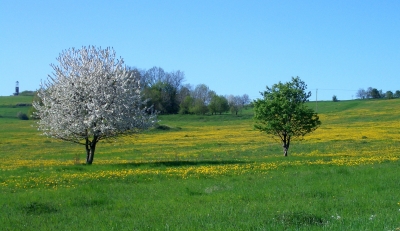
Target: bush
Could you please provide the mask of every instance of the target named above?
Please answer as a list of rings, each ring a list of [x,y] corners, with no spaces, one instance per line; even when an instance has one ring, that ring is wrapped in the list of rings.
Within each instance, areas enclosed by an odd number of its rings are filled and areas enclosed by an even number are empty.
[[[29,116],[28,118],[27,114],[20,112],[17,113],[17,118],[19,118],[21,120],[29,120]]]
[[[334,102],[338,102],[340,100],[338,100],[336,95],[333,95],[332,100]]]

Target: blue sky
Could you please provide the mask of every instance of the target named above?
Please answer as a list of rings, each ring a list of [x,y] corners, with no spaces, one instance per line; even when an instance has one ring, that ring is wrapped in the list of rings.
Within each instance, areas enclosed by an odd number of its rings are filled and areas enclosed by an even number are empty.
[[[56,58],[62,50],[91,45],[114,48],[118,56],[122,57],[127,65],[145,69],[158,66],[167,71],[180,70],[185,72],[186,83],[195,85],[203,83],[220,95],[238,95],[247,94],[253,99],[260,97],[259,92],[279,81],[286,82],[296,75],[304,80],[313,94],[310,100],[315,100],[318,88],[318,100],[331,100],[334,94],[341,100],[353,99],[359,88],[375,87],[379,90],[400,90],[400,1],[337,0],[327,1],[267,1],[202,0],[134,1],[73,1],[40,1],[0,0],[0,79],[0,95],[10,95],[14,92],[15,82],[19,81],[21,90],[34,90],[39,87],[41,79],[45,80],[52,70],[49,64],[56,63]]]

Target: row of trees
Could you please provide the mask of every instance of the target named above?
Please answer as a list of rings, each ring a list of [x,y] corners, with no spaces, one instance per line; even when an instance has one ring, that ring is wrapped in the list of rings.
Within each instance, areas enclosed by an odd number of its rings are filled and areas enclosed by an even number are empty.
[[[193,92],[185,97],[184,101],[180,105],[179,114],[204,114],[208,113],[215,114],[221,114],[229,111],[232,113],[237,115],[244,107],[250,103],[250,100],[247,94],[240,96],[229,95],[227,96],[218,95],[213,91],[208,89],[207,85],[201,84],[197,85]]]
[[[366,90],[362,88],[359,89],[356,94],[356,97],[360,99],[373,99],[386,98],[390,99],[395,98],[400,98],[400,90],[398,90],[393,93],[392,91],[388,91],[384,92],[382,90],[378,90],[375,88],[370,87],[366,89]]]
[[[215,91],[210,90],[208,86],[204,84],[200,84],[195,87],[189,84],[183,84],[185,77],[184,72],[180,71],[165,72],[161,67],[154,67],[147,70],[143,69],[129,68],[129,71],[136,76],[140,76],[141,88],[143,92],[143,98],[149,100],[145,103],[148,107],[152,106],[157,111],[162,114],[174,114],[178,113],[183,114],[204,114],[208,113],[215,114],[219,114],[230,111],[235,114],[238,114],[244,107],[250,103],[250,97],[246,94],[239,96],[230,95],[226,96],[218,95]]]
[[[153,106],[155,110],[163,114],[173,114],[179,112],[179,105],[182,98],[181,94],[185,95],[185,88],[182,84],[184,80],[184,74],[181,70],[170,72],[165,72],[162,68],[158,67],[154,67],[147,70],[142,69],[130,68],[130,71],[134,73],[140,77],[141,88],[143,92],[143,97],[147,100],[146,104],[148,107]]]

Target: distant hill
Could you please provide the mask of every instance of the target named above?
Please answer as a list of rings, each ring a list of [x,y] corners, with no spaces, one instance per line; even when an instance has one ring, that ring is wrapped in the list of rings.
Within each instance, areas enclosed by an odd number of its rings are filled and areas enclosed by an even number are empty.
[[[22,91],[24,92],[20,92],[19,95],[20,96],[34,96],[35,95],[35,91]]]
[[[372,121],[378,119],[377,114],[380,120],[386,120],[390,121],[397,120],[400,99],[369,99],[367,100],[351,100],[335,102],[330,101],[312,102],[308,102],[307,105],[314,110],[316,110],[320,115],[333,116],[337,117],[337,123],[361,121]],[[31,107],[33,99],[33,96],[28,96],[20,95],[18,96],[0,96],[0,118],[16,118],[16,114],[19,112],[28,113]],[[235,120],[246,120],[252,118],[252,109],[248,109],[243,111],[239,117],[232,117],[225,115],[229,117],[207,116],[199,116],[205,120],[211,120],[211,121],[224,119]],[[161,117],[167,118],[172,121],[184,119],[186,121],[191,122],[196,121],[197,116],[181,115],[166,115]]]
[[[32,107],[33,95],[31,96],[27,96],[19,95],[17,96],[0,96],[0,119],[6,119],[4,118],[11,119],[17,119],[17,113],[20,112],[27,114],[31,107]]]
[[[32,104],[33,99],[33,95],[29,96],[23,95],[20,95],[16,96],[0,96],[0,106],[4,106],[5,105],[9,106],[19,104]]]

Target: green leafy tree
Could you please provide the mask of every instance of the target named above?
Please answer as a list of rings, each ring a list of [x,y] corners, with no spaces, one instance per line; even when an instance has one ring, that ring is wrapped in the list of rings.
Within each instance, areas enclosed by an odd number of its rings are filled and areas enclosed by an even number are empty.
[[[164,110],[162,103],[161,87],[160,87],[156,84],[151,87],[145,88],[143,92],[145,97],[148,99],[146,103],[147,108],[148,107],[152,107],[157,111],[163,114]]]
[[[400,98],[400,90],[396,90],[394,94],[394,97],[399,98]]]
[[[296,138],[300,139],[304,137],[304,135],[313,131],[319,127],[321,123],[317,114],[305,105],[311,95],[311,92],[305,93],[307,86],[299,77],[292,77],[291,82],[274,84],[271,88],[267,86],[266,91],[260,93],[264,97],[254,101],[254,115],[255,123],[254,127],[259,131],[279,137],[283,148],[284,156],[288,156],[288,151],[291,141]]]
[[[371,98],[376,99],[381,98],[381,95],[379,91],[375,88],[373,88],[370,93],[371,97]]]
[[[214,95],[211,99],[209,106],[208,104],[209,110],[212,114],[218,114],[216,113],[222,114],[223,112],[227,112],[229,109],[229,107],[227,99],[223,96]]]
[[[141,86],[144,90],[143,89],[144,98],[150,100],[147,102],[147,106],[151,106],[157,111],[162,114],[174,114],[179,112],[179,105],[182,101],[189,93],[185,91],[178,95],[179,91],[183,89],[190,90],[183,88],[182,83],[184,79],[184,73],[181,71],[166,72],[160,67],[154,67],[148,70],[139,70],[135,68],[130,68],[131,73],[132,72],[140,74]]]
[[[194,103],[194,99],[190,96],[186,96],[182,102],[181,101],[180,107],[179,114],[190,114]]]
[[[201,114],[203,115],[207,113],[208,111],[208,106],[200,99],[195,99],[194,102],[194,104],[192,108],[190,108],[190,112],[194,113],[195,114]]]
[[[389,99],[393,99],[394,97],[394,95],[392,91],[387,91],[385,94],[386,98]]]
[[[155,110],[161,113],[162,114],[173,114],[178,113],[179,109],[179,105],[177,99],[177,92],[176,88],[169,83],[159,82],[156,83],[149,87],[145,88],[144,93],[145,97],[146,97],[150,100],[146,103],[148,107],[153,106]]]

